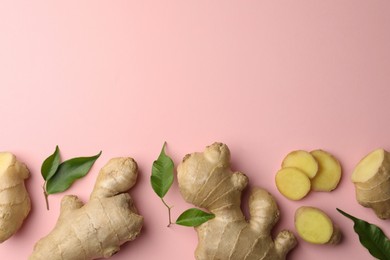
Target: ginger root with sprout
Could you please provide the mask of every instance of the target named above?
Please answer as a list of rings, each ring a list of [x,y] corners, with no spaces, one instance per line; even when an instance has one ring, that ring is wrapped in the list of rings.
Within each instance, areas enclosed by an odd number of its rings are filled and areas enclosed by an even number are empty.
[[[0,243],[5,241],[18,231],[22,225],[24,220],[30,212],[31,204],[29,196],[23,181],[29,177],[29,172],[25,164],[19,162],[13,154],[8,152],[1,152],[0,155]]]
[[[273,241],[271,231],[279,218],[279,210],[273,197],[266,190],[259,188],[253,188],[249,200],[249,208],[251,219],[247,221],[241,210],[241,194],[248,183],[248,178],[242,173],[230,170],[230,153],[228,148],[225,144],[215,143],[206,148],[203,153],[195,153],[185,156],[182,162],[178,167],[178,180],[180,191],[186,201],[200,207],[208,209],[216,217],[195,228],[198,234],[199,243],[194,256],[199,260],[224,259],[236,260],[255,259],[270,259],[274,260],[285,259],[287,254],[296,244],[296,239],[290,231],[281,231]]]
[[[109,161],[101,170],[99,174],[93,191],[90,197],[89,202],[84,205],[76,196],[64,196],[61,203],[61,212],[56,225],[49,235],[43,238],[34,246],[34,250],[29,260],[80,260],[102,258],[107,258],[119,251],[121,245],[128,241],[134,240],[139,234],[141,230],[143,222],[143,217],[138,215],[132,199],[127,192],[136,182],[137,176],[137,163],[131,158],[114,158]]]
[[[359,203],[360,204],[366,207],[372,208],[378,217],[382,219],[386,219],[390,218],[390,153],[382,149],[376,149],[363,158],[357,165],[354,170],[351,178],[355,186],[356,194],[356,198]]]

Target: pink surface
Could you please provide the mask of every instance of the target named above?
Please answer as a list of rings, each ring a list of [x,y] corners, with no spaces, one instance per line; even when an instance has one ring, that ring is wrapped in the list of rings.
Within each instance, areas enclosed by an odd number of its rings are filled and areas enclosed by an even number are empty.
[[[372,259],[352,230],[352,222],[337,213],[336,207],[381,226],[390,235],[388,222],[376,218],[371,210],[363,208],[356,203],[350,177],[352,169],[365,154],[378,147],[390,149],[389,97],[390,93],[390,2],[349,0],[327,1],[27,1],[6,1],[0,1],[0,107],[1,111],[0,150],[12,151],[29,166],[32,175],[27,184],[34,208],[21,231],[0,246],[0,259],[27,259],[36,241],[50,231],[58,216],[60,199],[65,194],[76,194],[86,201],[91,190],[99,168],[111,157],[130,155],[137,160],[140,170],[139,181],[131,193],[146,222],[142,234],[136,241],[127,244],[111,259],[192,259],[198,239],[193,229],[176,226],[167,229],[167,211],[150,187],[149,180],[152,162],[157,156],[164,141],[168,142],[167,150],[177,165],[186,153],[203,150],[204,146],[216,141],[227,142],[232,152],[233,168],[247,174],[253,186],[257,185],[268,189],[276,198],[282,213],[282,218],[275,231],[287,228],[294,231],[293,222],[294,211],[301,205],[318,206],[328,213],[344,232],[344,239],[339,246],[315,246],[299,240],[299,245],[288,257],[293,260],[312,259]],[[274,184],[274,175],[279,168],[282,159],[291,149],[326,149],[340,159],[344,172],[340,186],[332,193],[311,193],[306,199],[297,202],[289,201],[279,194]],[[58,143],[65,158],[104,151],[90,174],[64,194],[50,196],[51,210],[46,212],[41,186],[40,165]],[[174,217],[190,206],[183,202],[176,183],[165,199],[173,206]]]

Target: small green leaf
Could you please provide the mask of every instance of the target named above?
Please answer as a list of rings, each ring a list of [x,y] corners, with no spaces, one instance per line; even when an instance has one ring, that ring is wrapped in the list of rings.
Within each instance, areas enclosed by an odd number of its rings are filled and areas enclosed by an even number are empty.
[[[165,154],[165,149],[166,143],[164,143],[160,154],[157,160],[153,162],[151,180],[151,184],[153,189],[157,195],[161,198],[165,196],[171,186],[173,182],[174,177],[173,172],[174,168],[174,164],[171,158]]]
[[[49,180],[55,173],[57,170],[60,163],[60,159],[59,148],[57,144],[55,151],[54,152],[54,153],[47,158],[45,160],[42,164],[41,169],[41,173],[45,181]]]
[[[62,192],[68,189],[76,180],[85,176],[89,171],[97,159],[101,155],[101,151],[100,153],[94,156],[90,157],[80,157],[71,159],[64,162],[60,164],[56,172],[53,177],[48,180],[46,184],[46,188],[47,194],[52,194]]]
[[[357,234],[362,245],[367,248],[371,255],[381,260],[390,260],[390,241],[379,227],[375,225],[362,220],[348,214],[341,210],[337,208],[337,209],[341,214],[350,219],[354,222],[354,229]]]
[[[196,208],[190,208],[182,213],[178,218],[176,221],[176,224],[184,226],[195,227],[200,225],[209,220],[214,218],[216,216],[213,214],[208,213]]]

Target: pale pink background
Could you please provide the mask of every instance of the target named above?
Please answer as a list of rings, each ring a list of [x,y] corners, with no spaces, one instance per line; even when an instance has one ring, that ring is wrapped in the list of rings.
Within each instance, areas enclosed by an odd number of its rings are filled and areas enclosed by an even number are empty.
[[[138,185],[130,192],[146,222],[142,234],[136,241],[127,244],[112,259],[191,259],[198,239],[193,229],[176,226],[167,229],[167,211],[149,185],[152,161],[157,157],[164,141],[168,142],[167,150],[177,165],[186,153],[198,151],[215,141],[227,142],[232,152],[233,168],[247,174],[253,185],[265,187],[275,196],[282,212],[282,218],[275,230],[293,229],[294,210],[303,205],[318,206],[328,213],[345,234],[343,242],[336,247],[312,245],[300,240],[297,248],[289,255],[289,259],[372,259],[352,230],[352,222],[337,213],[336,207],[377,224],[390,236],[389,222],[377,219],[371,211],[356,204],[350,176],[353,167],[366,154],[376,147],[390,148],[389,98],[390,94],[390,2],[385,0],[235,1],[32,1],[1,0],[0,5],[0,107],[1,111],[0,150],[12,151],[29,166],[32,175],[27,184],[33,203],[33,210],[21,231],[0,246],[0,259],[27,259],[36,241],[50,231],[58,216],[60,199],[65,194],[76,194],[86,201],[91,190],[99,168],[111,157],[131,155],[139,162],[140,174]],[[278,193],[274,184],[274,176],[283,157],[292,149],[326,149],[339,158],[345,172],[339,187],[332,193],[312,193],[304,200],[297,202],[287,200]],[[41,187],[40,164],[59,144],[63,158],[104,152],[90,174],[64,193],[50,197],[51,211],[46,211]],[[183,202],[176,183],[165,199],[172,205],[174,218],[190,205]]]

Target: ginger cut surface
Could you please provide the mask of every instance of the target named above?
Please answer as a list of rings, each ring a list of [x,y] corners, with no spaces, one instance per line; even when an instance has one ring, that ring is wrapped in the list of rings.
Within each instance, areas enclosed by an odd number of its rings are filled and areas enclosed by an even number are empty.
[[[119,251],[121,245],[128,241],[134,240],[140,233],[143,223],[143,217],[138,215],[132,199],[127,192],[136,182],[137,176],[137,165],[133,158],[115,158],[110,160],[101,170],[98,176],[92,193],[89,202],[85,204],[75,196],[64,196],[61,203],[61,210],[59,218],[53,230],[45,237],[36,243],[32,254],[29,259],[34,260],[81,260],[101,258],[107,258]]]
[[[352,174],[351,179],[355,186],[356,196],[357,202],[365,207],[372,208],[378,217],[382,219],[386,219],[390,218],[390,154],[383,149],[376,149],[364,157],[356,166]]]
[[[12,153],[6,152],[0,152],[0,243],[8,239],[20,229],[31,208],[30,198],[23,182],[29,177],[29,171],[26,166],[26,165],[19,161],[17,159]]]
[[[250,195],[249,202],[250,220],[247,221],[241,210],[241,194],[248,183],[248,179],[242,172],[233,172],[230,167],[230,152],[227,146],[221,143],[214,143],[201,152],[194,153],[185,156],[178,168],[178,180],[180,192],[186,201],[198,207],[206,208],[216,217],[195,228],[198,235],[198,245],[195,252],[195,259],[200,260],[215,260],[219,259],[230,260],[269,259],[278,260],[285,259],[288,252],[296,246],[296,240],[292,232],[286,230],[282,231],[273,239],[271,233],[272,228],[277,222],[280,214],[275,200],[270,193],[260,188],[253,188]]]
[[[291,200],[299,200],[305,197],[309,192],[311,188],[311,184],[310,180],[304,172],[299,169],[291,167],[286,167],[288,168],[283,168],[278,171],[275,177],[275,181],[277,188],[282,195]]]
[[[341,177],[341,166],[338,160],[334,156],[327,152],[322,150],[315,150],[310,152],[318,163],[318,171],[315,177],[311,181],[311,189],[315,191],[324,191],[328,192],[334,190],[338,185],[340,181]]]
[[[313,207],[302,206],[296,210],[295,217],[295,226],[298,233],[301,238],[306,241],[310,243],[317,244],[338,244],[341,238],[341,233],[337,227],[335,227],[330,217],[326,215],[323,211],[317,208]]]
[[[317,173],[318,169],[318,164],[314,157],[309,152],[302,150],[298,150],[290,152],[284,159],[283,159],[281,167],[283,168],[290,167],[298,168],[299,169],[303,172],[311,179],[315,177]]]

